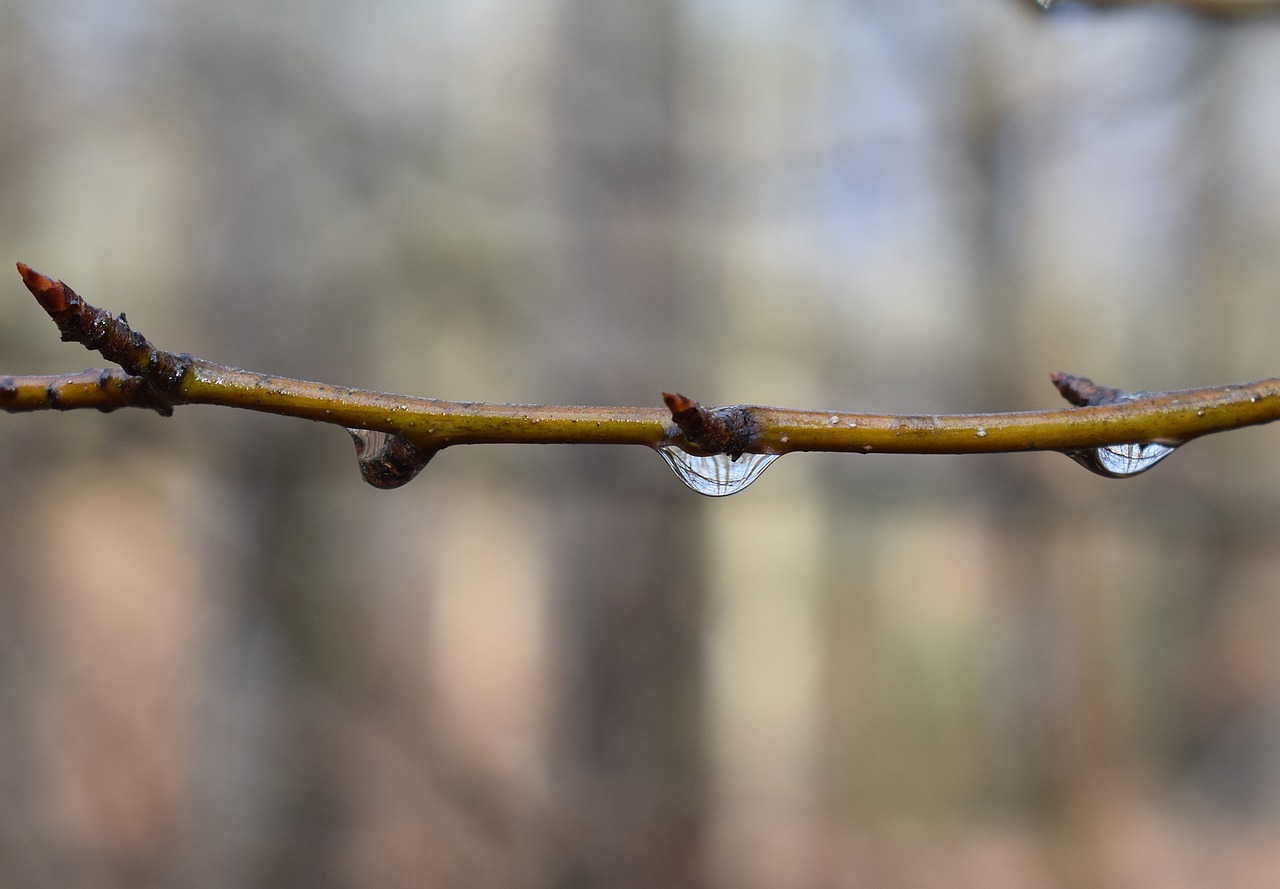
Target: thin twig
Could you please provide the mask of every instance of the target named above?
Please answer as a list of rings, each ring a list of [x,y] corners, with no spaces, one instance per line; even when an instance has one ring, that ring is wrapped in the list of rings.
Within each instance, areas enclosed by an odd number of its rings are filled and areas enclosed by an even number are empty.
[[[1029,0],[1042,9],[1058,8],[1084,4],[1099,7],[1112,7],[1146,5],[1167,5],[1180,6],[1208,16],[1239,16],[1274,11],[1280,7],[1280,3],[1275,0]]]
[[[451,401],[383,393],[250,372],[158,349],[119,318],[91,305],[65,285],[19,263],[24,282],[61,329],[63,339],[79,342],[121,366],[123,370],[91,370],[63,376],[0,376],[0,407],[9,412],[54,409],[144,407],[168,415],[177,404],[208,404],[249,409],[390,434],[414,445],[404,452],[425,462],[437,451],[450,445],[484,443],[572,443],[674,445],[699,455],[811,451],[954,454],[1049,450],[1067,451],[1132,442],[1178,444],[1201,435],[1280,420],[1280,379],[1217,387],[1154,393],[1126,393],[1061,373],[1052,379],[1074,407],[1059,410],[949,415],[904,415],[796,410],[750,405],[706,409],[684,395],[663,393],[667,408],[518,405]]]

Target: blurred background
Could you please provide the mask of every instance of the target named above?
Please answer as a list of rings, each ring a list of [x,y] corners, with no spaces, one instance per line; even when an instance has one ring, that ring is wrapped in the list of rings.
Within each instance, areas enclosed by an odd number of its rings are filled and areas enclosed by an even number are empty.
[[[350,439],[338,428],[218,408],[183,407],[169,420],[139,411],[0,416],[0,885],[19,887],[994,887],[1265,886],[1280,883],[1280,477],[1276,428],[1250,429],[1197,441],[1139,479],[1109,482],[1056,454],[962,457],[791,455],[734,498],[699,498],[643,448],[494,446],[446,450],[408,488],[382,493],[361,483]],[[0,0],[0,256],[60,277],[167,348],[261,371],[449,399],[659,406],[664,388],[704,401],[873,411],[950,412],[1058,407],[1048,373],[1062,369],[1130,390],[1208,385],[1277,375],[1280,282],[1280,20],[1215,21],[1166,7],[1041,12],[1019,0],[273,0]],[[65,344],[12,273],[0,290],[0,369],[12,373],[74,372],[101,360]]]

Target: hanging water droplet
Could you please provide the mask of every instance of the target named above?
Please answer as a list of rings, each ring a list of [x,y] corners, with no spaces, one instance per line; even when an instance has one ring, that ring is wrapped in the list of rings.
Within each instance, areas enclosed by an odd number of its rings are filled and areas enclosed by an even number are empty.
[[[362,478],[369,484],[379,489],[390,489],[402,486],[414,478],[436,453],[437,449],[424,448],[399,435],[379,431],[349,428],[349,432],[355,443],[356,454]]]
[[[1071,450],[1064,452],[1083,466],[1101,476],[1116,478],[1130,477],[1146,471],[1171,454],[1178,446],[1156,443],[1125,443],[1088,449]]]
[[[693,455],[674,445],[665,445],[657,448],[658,452],[681,480],[692,489],[707,496],[726,496],[742,490],[754,481],[773,462],[778,458],[779,454],[743,454],[735,459],[726,454],[703,456]]]

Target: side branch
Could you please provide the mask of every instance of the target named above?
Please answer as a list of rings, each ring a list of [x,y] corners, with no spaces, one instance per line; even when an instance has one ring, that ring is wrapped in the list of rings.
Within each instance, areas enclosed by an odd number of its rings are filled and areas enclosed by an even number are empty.
[[[152,408],[164,415],[171,415],[173,400],[171,394],[185,373],[189,356],[182,356],[156,349],[145,337],[131,329],[124,315],[114,318],[107,312],[89,304],[64,283],[49,278],[22,263],[17,263],[17,268],[27,287],[59,328],[62,340],[79,342],[88,349],[96,351],[138,379],[137,386],[146,391],[138,394],[145,403],[138,405]]]
[[[117,317],[86,302],[69,287],[19,263],[24,282],[67,339],[97,351],[121,368],[54,376],[0,376],[0,408],[8,412],[54,409],[144,407],[168,415],[179,404],[211,404],[273,413],[370,431],[388,440],[358,437],[362,465],[382,488],[402,483],[437,451],[450,445],[482,443],[594,443],[676,447],[697,457],[724,455],[735,464],[743,454],[777,454],[806,451],[954,454],[1054,450],[1072,453],[1105,446],[1176,445],[1203,435],[1280,419],[1280,379],[1217,387],[1156,393],[1128,393],[1059,373],[1052,380],[1073,407],[1059,410],[949,415],[903,415],[797,410],[748,405],[707,409],[681,394],[663,393],[667,409],[495,404],[403,396],[254,373],[159,349]]]
[[[45,410],[66,410],[92,408],[107,412],[123,407],[143,407],[155,409],[163,415],[171,414],[171,403],[155,399],[153,390],[146,379],[111,369],[89,369],[76,374],[9,376],[0,377],[0,407],[11,413]]]

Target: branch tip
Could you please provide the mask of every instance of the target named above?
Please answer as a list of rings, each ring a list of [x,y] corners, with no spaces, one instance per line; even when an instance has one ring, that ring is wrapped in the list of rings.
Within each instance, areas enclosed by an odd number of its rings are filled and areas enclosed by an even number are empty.
[[[1125,398],[1130,394],[1122,390],[1098,385],[1089,378],[1055,371],[1051,376],[1051,380],[1063,398],[1073,405],[1079,407],[1113,404],[1123,400],[1132,400]]]
[[[26,286],[47,313],[52,315],[66,311],[77,297],[75,293],[63,283],[50,278],[18,261],[16,267]]]
[[[664,402],[673,415],[673,419],[677,419],[676,414],[685,412],[689,410],[697,407],[696,402],[681,394],[677,393],[662,392],[662,398]]]
[[[682,394],[663,392],[662,396],[665,404],[671,412],[672,419],[689,443],[701,448],[714,452],[719,450],[719,445],[714,414],[695,401]]]

